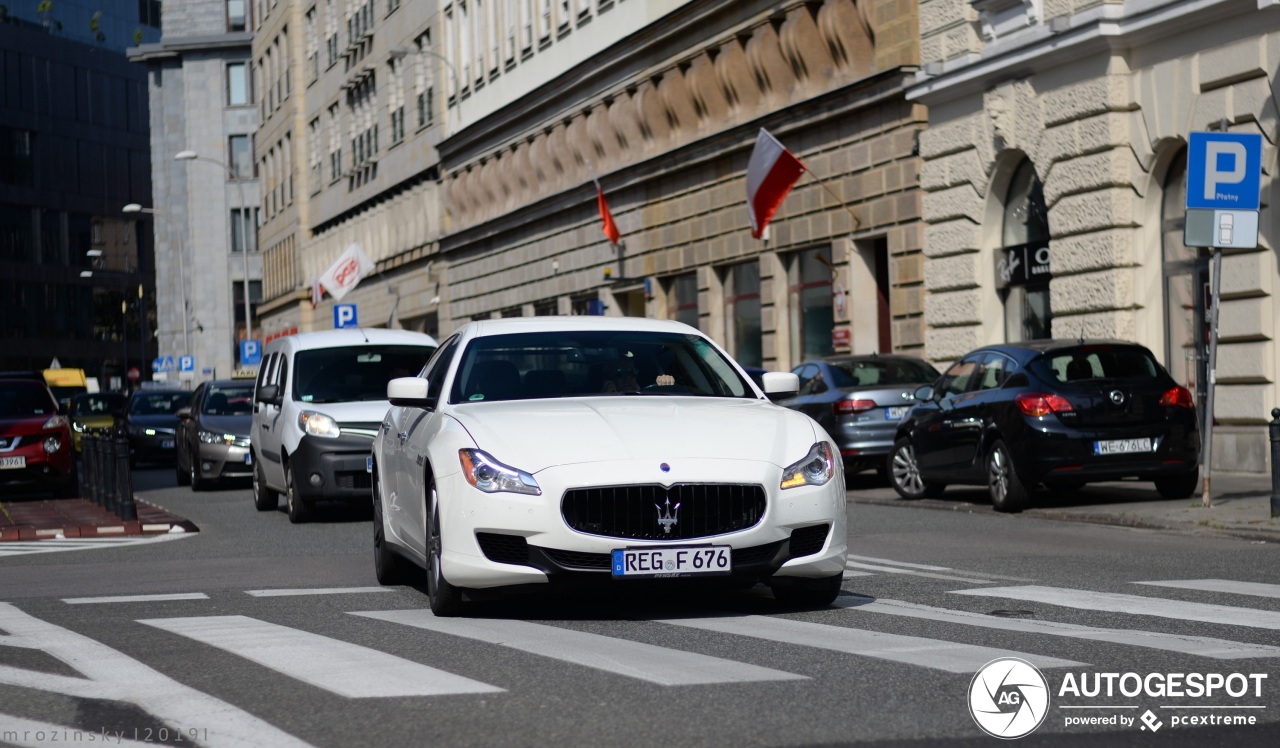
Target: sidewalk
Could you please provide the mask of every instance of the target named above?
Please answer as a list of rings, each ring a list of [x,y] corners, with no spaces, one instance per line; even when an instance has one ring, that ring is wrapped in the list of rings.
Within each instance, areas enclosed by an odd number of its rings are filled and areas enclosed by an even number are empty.
[[[1271,479],[1268,475],[1237,473],[1217,473],[1212,476],[1211,488],[1212,506],[1206,509],[1201,506],[1200,491],[1188,499],[1166,500],[1159,496],[1152,484],[1128,481],[1092,484],[1073,494],[1057,494],[1041,491],[1032,494],[1030,507],[1018,516],[1156,529],[1194,535],[1228,537],[1256,541],[1280,543],[1280,518],[1270,518]],[[939,499],[903,500],[891,488],[872,473],[848,476],[849,502],[971,512],[993,512],[984,487],[950,487]]]
[[[124,521],[112,513],[85,498],[52,500],[35,499],[6,501],[0,502],[0,541],[39,540],[61,537],[68,538],[116,537],[159,534],[171,532],[197,532],[198,528],[190,521],[141,500],[135,500],[138,520]]]

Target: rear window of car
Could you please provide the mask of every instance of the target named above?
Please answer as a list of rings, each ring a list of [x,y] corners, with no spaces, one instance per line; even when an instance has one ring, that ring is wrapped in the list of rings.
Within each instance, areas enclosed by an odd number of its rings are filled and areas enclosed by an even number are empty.
[[[831,362],[834,381],[833,386],[840,387],[891,386],[899,385],[932,383],[941,375],[928,362],[884,359],[868,359]]]
[[[1155,381],[1161,377],[1160,367],[1145,349],[1119,346],[1091,346],[1050,352],[1034,360],[1028,366],[1036,376],[1047,382],[1066,383],[1087,382],[1097,380]]]
[[[57,413],[57,407],[49,392],[44,386],[32,382],[8,381],[0,383],[0,417],[21,417],[51,415]]]

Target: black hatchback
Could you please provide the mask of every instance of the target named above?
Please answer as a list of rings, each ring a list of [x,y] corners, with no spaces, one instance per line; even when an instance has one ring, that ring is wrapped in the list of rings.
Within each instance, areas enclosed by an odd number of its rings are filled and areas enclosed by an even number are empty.
[[[1198,487],[1200,438],[1194,400],[1189,390],[1177,384],[1146,347],[1129,342],[1110,340],[1041,340],[985,347],[960,358],[933,384],[916,391],[916,404],[899,425],[887,465],[893,487],[904,499],[938,496],[948,484],[986,485],[997,511],[1018,511],[1027,504],[1030,490],[1041,484],[1052,490],[1074,491],[1087,483],[1132,478],[1152,481],[1165,498],[1187,498]]]

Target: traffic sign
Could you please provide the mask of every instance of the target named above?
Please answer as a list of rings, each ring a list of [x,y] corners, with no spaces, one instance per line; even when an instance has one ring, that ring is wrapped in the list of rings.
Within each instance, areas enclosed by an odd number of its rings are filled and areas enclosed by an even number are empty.
[[[358,327],[358,321],[357,306],[354,304],[335,304],[333,308],[334,322],[335,329],[341,329],[351,327]]]
[[[1262,137],[1258,134],[1215,132],[1192,132],[1189,137],[1186,208],[1191,209],[1205,209],[1239,211],[1259,209],[1262,150]]]
[[[261,362],[261,344],[259,340],[254,339],[240,341],[240,362],[242,367],[258,366]]]
[[[157,358],[153,360],[152,368],[154,372],[158,373],[163,372],[170,372],[174,370],[174,357],[170,355],[166,355]]]
[[[179,372],[195,372],[195,361],[194,356],[189,355],[178,356],[178,368]]]

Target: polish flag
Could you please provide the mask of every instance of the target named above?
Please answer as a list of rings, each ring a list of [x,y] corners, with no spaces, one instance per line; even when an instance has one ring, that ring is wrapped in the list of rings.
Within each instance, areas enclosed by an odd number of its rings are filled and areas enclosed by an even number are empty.
[[[759,133],[748,164],[746,185],[747,189],[747,198],[753,237],[759,239],[796,182],[807,168],[772,135],[762,127]]]
[[[604,234],[609,240],[611,244],[616,246],[620,240],[620,232],[612,216],[602,189],[598,179],[594,180],[597,190],[598,206],[602,222],[602,229]]]

